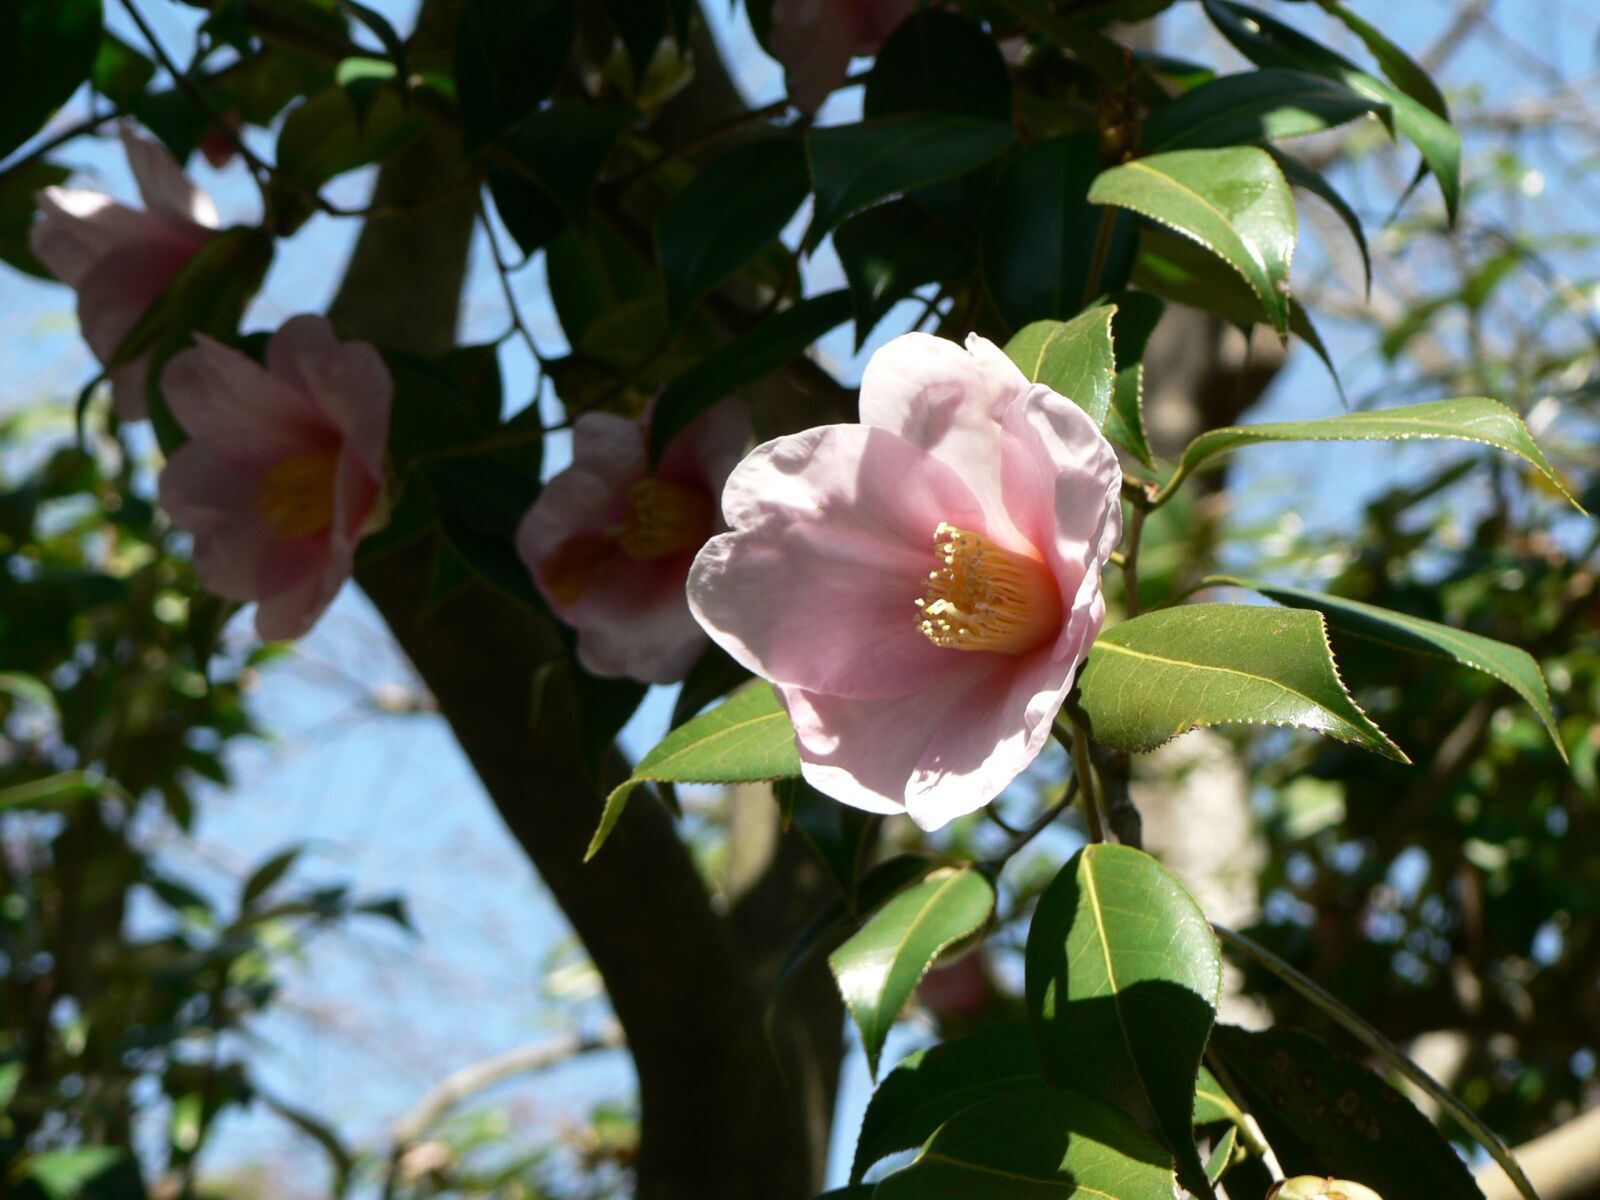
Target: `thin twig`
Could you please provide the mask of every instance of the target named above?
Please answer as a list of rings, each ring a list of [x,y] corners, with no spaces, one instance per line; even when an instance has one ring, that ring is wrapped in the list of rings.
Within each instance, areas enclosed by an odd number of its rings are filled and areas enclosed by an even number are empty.
[[[1080,725],[1072,723],[1071,752],[1075,775],[1081,782],[1081,789],[1084,798],[1082,805],[1089,828],[1090,838],[1093,842],[1106,842],[1106,822],[1101,807],[1093,775],[1093,769],[1087,735]]]
[[[541,372],[546,367],[546,362],[524,320],[511,283],[511,267],[503,253],[499,240],[480,192],[477,201],[478,214],[485,232],[512,324],[512,332],[520,336]]]
[[[125,115],[124,110],[118,106],[91,116],[64,129],[44,141],[27,153],[9,162],[0,171],[0,180],[38,160],[66,143],[80,136],[97,131],[100,127]]]
[[[994,816],[995,822],[1013,833],[1012,839],[1005,848],[990,860],[990,865],[998,869],[1028,845],[1053,823],[1072,802],[1079,789],[1079,780],[1075,777],[1069,781],[1062,799],[1048,808],[1025,827],[1015,831]],[[992,804],[987,811],[992,812]]]

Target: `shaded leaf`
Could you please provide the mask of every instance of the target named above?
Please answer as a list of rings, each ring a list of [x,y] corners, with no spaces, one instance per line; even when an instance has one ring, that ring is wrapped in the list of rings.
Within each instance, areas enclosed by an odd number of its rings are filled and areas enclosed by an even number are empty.
[[[525,255],[544,246],[568,221],[581,219],[587,212],[592,189],[620,132],[633,118],[628,110],[615,106],[595,105],[564,99],[525,118],[505,135],[500,153],[490,161],[489,184],[500,217]]]
[[[1150,338],[1165,311],[1165,305],[1155,295],[1139,292],[1121,292],[1111,296],[1117,310],[1111,325],[1116,372],[1113,384],[1111,405],[1103,428],[1108,438],[1133,454],[1148,467],[1154,466],[1143,415],[1144,354]]]
[[[1399,649],[1443,656],[1496,678],[1510,687],[1532,707],[1565,760],[1566,754],[1552,709],[1545,677],[1536,659],[1518,647],[1454,627],[1348,599],[1287,586],[1224,576],[1214,582],[1252,589],[1287,606],[1321,611],[1333,628]]]
[[[311,190],[345,172],[381,160],[416,137],[425,126],[421,112],[407,107],[395,87],[385,87],[370,97],[370,107],[365,114],[360,113],[350,90],[336,84],[311,96],[287,115],[277,141],[275,182],[279,175]]]
[[[1104,425],[1110,408],[1114,368],[1112,328],[1116,307],[1104,305],[1086,311],[1067,321],[1039,321],[1026,326],[1005,345],[1005,352],[1031,381],[1045,384],[1080,406],[1098,426]]]
[[[1449,111],[1445,98],[1426,70],[1373,26],[1337,0],[1317,0],[1323,9],[1334,15],[1362,40],[1379,64],[1385,76],[1404,93],[1444,119],[1449,120]]]
[[[800,775],[800,762],[789,717],[769,683],[755,681],[732,694],[726,702],[676,728],[640,760],[630,777],[608,794],[601,822],[584,857],[592,858],[615,827],[633,790],[642,782],[697,783],[753,782]]]
[[[873,1094],[862,1121],[850,1176],[857,1181],[876,1163],[891,1154],[920,1147],[948,1120],[982,1100],[1016,1091],[1036,1091],[1045,1084],[1037,1063],[1032,1033],[1021,1023],[1002,1024],[907,1056],[886,1077]]]
[[[992,1097],[962,1111],[940,1128],[911,1165],[884,1178],[873,1193],[875,1200],[1042,1200],[1049,1197],[1130,1200],[1171,1200],[1174,1186],[1170,1158],[1137,1127],[1113,1107],[1077,1091],[1043,1090]]]
[[[1451,1144],[1409,1100],[1361,1064],[1340,1054],[1312,1035],[1282,1028],[1255,1032],[1224,1026],[1215,1030],[1215,1047],[1242,1093],[1242,1098],[1289,1175],[1335,1176],[1359,1181],[1384,1196],[1425,1196],[1448,1200],[1483,1200],[1471,1172]]]
[[[804,147],[798,139],[783,137],[755,142],[729,151],[715,160],[661,211],[656,230],[658,258],[665,281],[668,313],[675,322],[687,309],[750,262],[776,239],[810,192]]]
[[[860,349],[875,326],[899,300],[906,298],[919,286],[958,279],[972,272],[973,254],[958,243],[913,200],[896,200],[872,207],[840,225],[834,234],[834,244],[848,281],[856,328],[856,348]]]
[[[1226,1093],[1207,1067],[1201,1066],[1197,1078],[1194,1106],[1194,1125],[1199,1126],[1225,1121],[1237,1123],[1243,1120],[1239,1107]]]
[[[1273,326],[1283,334],[1289,324],[1289,270],[1296,239],[1296,216],[1288,184],[1271,156],[1255,146],[1220,149],[1174,151],[1138,159],[1100,174],[1089,191],[1090,201],[1123,206],[1168,226],[1201,244],[1240,274],[1260,300]]]
[[[1217,78],[1181,96],[1151,115],[1142,128],[1143,146],[1150,151],[1231,146],[1316,133],[1373,113],[1388,113],[1387,104],[1355,91],[1336,80],[1308,72],[1281,68],[1265,68]]]
[[[127,109],[135,104],[156,72],[155,64],[144,54],[126,43],[108,30],[103,33],[90,74],[92,87],[114,103]]]
[[[902,115],[813,130],[805,137],[817,206],[806,244],[813,246],[843,219],[880,199],[943,180],[957,178],[999,155],[1014,139],[1014,128],[1007,122],[948,115]]]
[[[1270,724],[1312,729],[1404,763],[1410,761],[1353,701],[1339,677],[1320,614],[1250,605],[1198,604],[1150,612],[1102,631],[1080,678],[1081,706],[1090,718],[1094,737],[1106,746],[1125,751],[1148,751],[1193,728],[1232,723]]]
[[[71,174],[66,168],[38,159],[0,174],[0,260],[22,272],[44,279],[54,278],[35,256],[29,243],[29,233],[36,209],[36,194],[44,188],[63,184]]]
[[[466,0],[457,28],[455,80],[460,107],[463,134],[467,150],[472,153],[534,111],[549,94],[566,65],[576,30],[576,0]]]
[[[867,119],[909,112],[939,112],[1009,122],[1011,115],[1011,75],[996,43],[976,22],[951,12],[929,9],[914,13],[899,24],[878,51],[865,87],[864,114]]]
[[[871,1070],[875,1073],[885,1038],[916,986],[941,951],[980,928],[994,910],[994,885],[972,864],[937,870],[895,896],[872,916],[858,932],[830,955],[829,961],[846,1004],[858,1028]]]
[[[1073,857],[1041,896],[1028,937],[1026,960],[1027,1001],[1044,1075],[1052,1084],[1094,1094],[1129,1113],[1173,1152],[1180,1182],[1198,1196],[1211,1194],[1193,1136],[1196,1080],[1221,989],[1221,953],[1203,913],[1187,890],[1154,859],[1133,847],[1094,843]]]
[[[1369,247],[1359,215],[1321,173],[1313,169],[1297,158],[1274,146],[1267,148],[1292,187],[1310,192],[1332,208],[1351,234],[1357,245],[1363,264],[1366,290],[1370,293],[1372,271]]]
[[[0,79],[5,80],[5,101],[0,106],[0,161],[33,136],[82,83],[93,68],[101,40],[102,0],[7,0],[0,8]]]

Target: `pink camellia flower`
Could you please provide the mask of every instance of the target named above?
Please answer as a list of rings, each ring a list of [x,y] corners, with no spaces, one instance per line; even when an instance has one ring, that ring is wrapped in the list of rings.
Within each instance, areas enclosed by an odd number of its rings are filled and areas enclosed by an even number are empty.
[[[100,363],[110,364],[124,340],[158,296],[217,231],[218,215],[212,200],[186,177],[179,165],[165,147],[123,125],[120,136],[146,209],[134,209],[96,191],[50,187],[38,194],[41,219],[30,229],[30,248],[49,271],[77,293],[79,322],[85,339]],[[149,365],[147,355],[112,370],[113,404],[122,420],[139,420],[147,415],[146,383]]]
[[[264,640],[291,638],[307,633],[350,575],[358,539],[382,516],[385,454],[393,384],[379,353],[367,343],[340,343],[325,318],[301,315],[288,321],[267,343],[266,366],[201,335],[197,346],[174,356],[162,374],[161,387],[174,416],[191,438],[167,462],[159,483],[160,501],[176,524],[193,535],[195,567],[203,584],[226,598],[258,601],[255,626]]]
[[[572,463],[547,483],[518,529],[516,548],[552,610],[578,632],[578,660],[590,674],[666,684],[683,678],[707,644],[689,609],[683,587],[693,555],[720,528],[716,497],[750,441],[749,417],[742,404],[730,399],[705,412],[670,442],[653,474],[648,460],[646,423],[607,413],[585,413],[575,421]]]
[[[1031,384],[994,344],[973,335],[966,348],[928,335],[910,333],[885,345],[869,362],[861,385],[861,425],[829,425],[766,442],[737,466],[722,496],[730,532],[714,537],[698,555],[688,581],[690,607],[711,636],[742,664],[773,682],[794,723],[804,775],[813,785],[845,803],[875,812],[904,812],[928,830],[990,802],[1035,758],[1105,616],[1100,573],[1121,535],[1120,472],[1114,451],[1082,409],[1044,386]]]
[[[791,100],[806,111],[814,111],[846,78],[851,57],[874,54],[895,28],[914,9],[916,0],[773,0],[768,42],[775,57],[784,65]]]

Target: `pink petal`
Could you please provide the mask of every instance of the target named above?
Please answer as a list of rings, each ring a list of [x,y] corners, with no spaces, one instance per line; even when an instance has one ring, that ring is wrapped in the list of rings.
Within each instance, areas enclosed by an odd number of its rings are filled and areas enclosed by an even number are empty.
[[[383,457],[387,443],[393,392],[392,379],[377,349],[364,342],[340,342],[325,317],[304,315],[291,318],[270,338],[265,358],[269,372],[316,405],[375,476],[381,476]]]
[[[971,528],[982,516],[974,497],[953,469],[895,434],[864,426],[835,425],[813,429],[759,446],[732,474],[723,495],[723,509],[733,531],[711,539],[696,558],[688,584],[690,607],[711,636],[745,666],[774,682],[806,690],[860,698],[899,696],[921,689],[950,672],[952,653],[934,646],[919,630],[915,603],[934,564],[934,531],[941,520]]]
[[[194,224],[214,229],[219,225],[219,216],[213,201],[187,177],[174,157],[159,141],[140,134],[128,124],[123,124],[119,131],[129,164],[143,198],[150,211],[179,222]]]
[[[216,455],[234,462],[264,467],[293,455],[335,444],[339,433],[310,399],[283,383],[246,356],[203,335],[197,335],[197,346],[172,357],[163,373],[161,387],[174,416],[193,439],[208,444]]]
[[[349,440],[341,448],[335,479],[333,522],[328,533],[337,545],[353,550],[359,543],[364,529],[380,497],[384,482],[381,464],[375,472],[367,459]]]
[[[630,677],[648,683],[663,684],[682,680],[707,646],[707,638],[691,614],[683,589],[690,559],[688,554],[647,562],[636,562],[619,553],[610,556],[597,570],[589,586],[570,608],[570,622],[578,632],[578,661],[592,674],[605,677]]]
[[[298,638],[308,632],[335,598],[352,571],[353,561],[349,552],[330,547],[323,537],[321,551],[312,567],[285,589],[266,595],[259,601],[255,617],[257,633],[264,640],[284,640]],[[308,543],[314,539],[301,539]]]
[[[36,196],[40,218],[29,230],[30,247],[42,263],[59,281],[76,288],[96,263],[120,246],[150,240],[159,234],[159,219],[119,203],[99,192],[49,187]]]
[[[146,353],[109,371],[108,377],[112,390],[113,407],[119,419],[126,424],[148,418],[148,384],[151,356]]]
[[[917,0],[852,0],[855,18],[856,54],[866,55],[875,53],[894,30],[915,8]]]
[[[97,261],[77,284],[79,321],[85,340],[102,364],[114,359],[126,337],[195,253],[193,245],[157,229],[157,235],[119,245]]]
[[[719,403],[700,415],[667,446],[656,474],[664,480],[702,487],[712,497],[719,495],[728,477],[748,449],[752,434],[748,408],[739,399],[731,398]]]
[[[1053,657],[1076,664],[1086,654],[1104,618],[1104,605],[1101,593],[1101,569],[1121,539],[1121,473],[1115,451],[1081,408],[1042,385],[1036,385],[1006,411],[1004,422],[1004,498],[1026,538],[1048,559],[1060,589],[1066,618]]]
[[[167,462],[159,478],[159,501],[176,525],[190,533],[195,540],[194,559],[197,572],[208,589],[234,600],[250,600],[259,596],[263,567],[273,555],[275,543],[272,532],[254,507],[259,475],[219,456],[203,443],[192,441],[179,448]]]
[[[773,54],[784,67],[790,101],[808,112],[814,112],[832,91],[844,83],[857,42],[857,22],[851,0],[773,0],[768,41]]]
[[[1023,373],[991,343],[974,335],[965,349],[948,340],[914,332],[894,339],[871,356],[861,383],[860,410],[862,423],[893,431],[957,469],[982,504],[985,515],[983,531],[1003,543],[1020,548],[1001,489],[1001,417],[1012,402],[1030,387]]]

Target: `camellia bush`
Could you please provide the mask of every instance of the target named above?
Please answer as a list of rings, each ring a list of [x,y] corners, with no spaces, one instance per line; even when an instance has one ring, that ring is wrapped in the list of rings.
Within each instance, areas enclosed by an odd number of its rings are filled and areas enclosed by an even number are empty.
[[[1588,602],[1570,570],[1547,588],[1560,612],[1499,638],[1505,620],[1457,620],[1399,565],[1427,544],[1394,523],[1422,494],[1371,510],[1388,563],[1349,566],[1330,592],[1222,571],[1200,515],[1221,466],[1286,442],[1416,442],[1439,454],[1437,490],[1482,470],[1554,523],[1583,504],[1504,395],[1353,404],[1290,274],[1308,196],[1367,257],[1364,222],[1292,138],[1348,132],[1391,140],[1415,176],[1387,202],[1463,209],[1462,144],[1441,91],[1409,52],[1343,2],[1186,5],[1250,65],[1238,71],[1155,51],[1171,0],[745,0],[750,25],[787,80],[784,100],[752,109],[738,96],[701,13],[685,0],[423,0],[409,34],[354,0],[10,0],[0,14],[0,254],[11,269],[67,285],[100,374],[82,382],[74,443],[6,484],[0,586],[1,808],[43,840],[32,867],[9,865],[4,954],[34,974],[7,976],[3,1149],[16,1195],[144,1195],[144,1175],[188,1167],[218,1112],[262,1099],[243,1064],[197,1066],[182,1039],[231,1028],[271,999],[239,976],[274,977],[256,912],[291,862],[265,864],[220,937],[167,946],[189,968],[161,1008],[133,1023],[95,1009],[90,1054],[50,1012],[140,984],[142,961],[69,973],[37,966],[86,923],[48,923],[75,904],[74,855],[110,854],[124,889],[151,877],[127,833],[143,807],[184,812],[187,772],[222,778],[221,743],[252,731],[219,630],[245,604],[263,642],[303,637],[352,579],[374,602],[599,970],[638,1073],[638,1141],[624,1165],[640,1200],[805,1200],[821,1192],[847,1025],[877,1080],[840,1200],[1084,1195],[1119,1200],[1482,1197],[1463,1148],[1538,1196],[1488,1120],[1398,1050],[1379,1009],[1349,1004],[1280,928],[1224,928],[1143,844],[1135,789],[1145,754],[1198,727],[1264,728],[1274,797],[1337,782],[1351,815],[1380,829],[1393,794],[1424,814],[1474,756],[1519,787],[1482,739],[1511,703],[1545,790],[1594,786],[1593,697],[1563,706],[1530,651],[1563,655]],[[1246,367],[1175,448],[1146,420],[1146,368],[1171,330],[1211,357],[1236,330],[1320,357],[1327,385],[1301,421],[1235,423],[1254,397]],[[245,314],[268,271],[312,219],[361,223],[331,307],[260,329]],[[481,234],[505,292],[510,330],[501,342],[460,346],[455,337],[470,245]],[[195,1123],[164,1163],[130,1159],[134,1078],[148,1073]],[[144,693],[132,745],[62,702],[118,670]],[[767,785],[733,792],[713,888],[697,818],[681,820],[678,785]],[[613,744],[651,685],[681,685],[667,737],[631,766]],[[198,154],[256,185],[256,219],[228,226],[184,168]],[[71,178],[74,145],[115,137],[139,192],[112,198]],[[272,911],[309,927],[364,914],[405,919],[397,904],[323,892]],[[1279,1019],[1250,1030],[1217,1021],[1230,959]],[[934,1013],[943,1039],[880,1072],[887,1036],[911,1004]],[[836,330],[871,352],[854,387],[809,351]],[[1465,734],[1381,691],[1401,677],[1440,714],[1475,687]],[[554,310],[566,347],[539,345],[518,301],[537,286]],[[540,396],[508,395],[500,355],[509,346],[538,364]],[[359,1173],[331,1130],[267,1097],[334,1154],[338,1191]],[[375,165],[370,204],[335,204],[326,185]],[[166,44],[146,9],[189,9],[192,45]],[[69,496],[88,517],[66,536],[41,522],[42,502]],[[465,1187],[372,1167],[388,1195]],[[836,254],[844,286],[814,292],[803,265]],[[1306,33],[1313,15],[1363,48],[1359,62]],[[1003,944],[1015,952],[1011,993],[989,965]],[[1519,1134],[1548,1125],[1543,1111],[1502,1115]],[[1083,847],[1039,866],[1067,830]],[[201,902],[163,880],[177,912]],[[114,941],[121,907],[94,910]],[[87,93],[87,117],[54,115]]]

